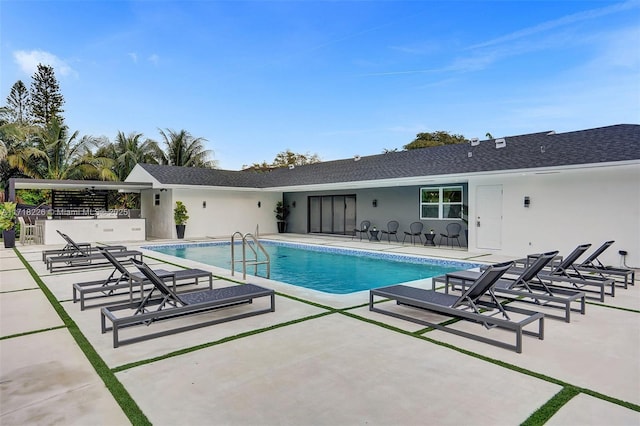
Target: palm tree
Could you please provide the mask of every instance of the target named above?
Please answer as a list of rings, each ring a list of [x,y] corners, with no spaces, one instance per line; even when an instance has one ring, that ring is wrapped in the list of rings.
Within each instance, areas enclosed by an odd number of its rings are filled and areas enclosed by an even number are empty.
[[[34,144],[23,149],[8,157],[10,165],[17,168],[26,175],[33,178],[46,179],[84,179],[91,178],[103,180],[117,180],[115,173],[111,170],[113,166],[113,160],[103,157],[94,156],[91,150],[96,144],[95,139],[89,136],[78,137],[77,131],[69,136],[67,126],[61,125],[59,120],[54,118],[41,132],[34,137]]]
[[[124,181],[136,164],[141,163],[154,164],[158,164],[164,156],[163,152],[155,141],[148,139],[142,141],[143,134],[133,132],[127,135],[119,130],[115,143],[109,143],[99,150],[98,154],[112,159],[115,163],[114,170],[119,180]]]
[[[162,160],[163,164],[178,166],[212,168],[216,168],[216,162],[208,159],[212,151],[204,149],[205,138],[194,138],[189,132],[182,130],[178,132],[168,129],[165,131],[158,129],[164,140],[167,150]]]

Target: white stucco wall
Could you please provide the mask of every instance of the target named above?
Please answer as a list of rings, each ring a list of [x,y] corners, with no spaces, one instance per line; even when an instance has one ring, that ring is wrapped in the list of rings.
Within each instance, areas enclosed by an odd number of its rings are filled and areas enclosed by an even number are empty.
[[[504,177],[477,177],[469,180],[470,207],[476,204],[476,190],[479,185],[503,185],[502,249],[497,251],[510,255],[522,256],[534,252],[557,250],[566,255],[578,245],[584,243],[592,243],[591,251],[607,240],[617,241],[599,258],[605,263],[619,267],[621,259],[618,250],[627,250],[627,265],[640,267],[640,166],[630,166],[594,168],[580,171],[565,171],[555,174],[532,174]],[[470,219],[470,248],[476,247],[475,221]],[[523,199],[529,195],[531,202],[530,207],[525,209]]]
[[[238,231],[244,234],[248,232],[255,234],[257,224],[260,234],[277,233],[277,228],[274,210],[276,202],[282,198],[281,193],[250,191],[235,191],[208,189],[170,189],[166,191],[152,190],[142,196],[142,214],[150,224],[147,234],[154,238],[176,238],[175,225],[173,219],[173,210],[176,201],[182,201],[186,206],[189,218],[186,224],[185,238],[220,237],[230,237],[234,232]],[[154,206],[154,197],[155,193],[160,194],[160,206]],[[257,207],[259,201],[262,207]],[[202,206],[206,201],[206,207]]]
[[[141,216],[147,219],[146,224],[147,228],[146,233],[149,238],[170,238],[175,237],[175,228],[173,220],[173,207],[171,190],[162,191],[159,189],[141,191]],[[155,195],[159,195],[160,204],[156,207],[155,203]]]

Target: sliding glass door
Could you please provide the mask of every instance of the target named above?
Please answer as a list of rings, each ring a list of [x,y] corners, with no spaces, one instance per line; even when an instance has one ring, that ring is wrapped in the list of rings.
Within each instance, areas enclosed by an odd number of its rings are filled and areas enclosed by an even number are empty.
[[[310,233],[345,234],[351,233],[355,227],[356,209],[356,195],[329,195],[327,196],[312,196],[308,197],[308,228]]]

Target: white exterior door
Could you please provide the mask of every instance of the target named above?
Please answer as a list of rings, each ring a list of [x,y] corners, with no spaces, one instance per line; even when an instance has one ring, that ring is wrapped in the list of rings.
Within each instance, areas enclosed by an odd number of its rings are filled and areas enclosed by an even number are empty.
[[[477,187],[476,191],[476,214],[475,219],[477,247],[485,249],[502,249],[502,200],[503,194],[502,185],[482,185]]]

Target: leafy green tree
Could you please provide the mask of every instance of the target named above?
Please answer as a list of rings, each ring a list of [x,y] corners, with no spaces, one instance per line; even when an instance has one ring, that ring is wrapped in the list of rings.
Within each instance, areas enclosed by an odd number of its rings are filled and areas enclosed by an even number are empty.
[[[41,125],[45,126],[51,123],[55,117],[60,123],[64,122],[61,113],[65,111],[61,107],[64,103],[64,98],[60,92],[60,88],[54,72],[53,67],[41,64],[38,64],[37,70],[32,77],[32,82],[30,90],[31,104],[31,112],[35,123]]]
[[[208,159],[212,153],[211,150],[204,149],[205,138],[194,138],[190,133],[185,130],[176,131],[169,129],[164,130],[158,129],[166,146],[166,150],[162,159],[163,164],[178,166],[208,168],[216,168],[216,161]]]
[[[2,112],[7,121],[19,124],[19,125],[28,124],[29,120],[30,101],[28,89],[21,80],[18,80],[12,87],[6,101],[6,106]]]
[[[0,126],[0,189],[5,192],[5,199],[8,199],[8,182],[10,178],[14,178],[27,177],[16,164],[18,160],[17,159],[24,151],[33,146],[33,137],[40,129],[33,126],[22,125],[12,122],[6,122]]]
[[[453,134],[453,135],[446,131],[437,131],[429,133],[418,133],[415,140],[410,143],[403,146],[403,149],[408,150],[453,144],[465,143],[467,140],[463,135]]]
[[[295,153],[288,149],[284,151],[277,154],[272,164],[275,167],[286,167],[290,165],[298,166],[303,165],[316,163],[320,163],[320,157],[316,154],[311,154],[307,153],[305,154]]]
[[[265,161],[261,163],[255,163],[250,166],[243,165],[243,170],[263,171],[267,171],[279,168],[287,167],[291,165],[298,166],[322,162],[318,154],[313,154],[307,153],[305,154],[295,153],[288,149],[277,154],[272,163],[270,164]]]
[[[103,157],[97,157],[93,155],[91,148],[96,146],[96,141],[88,135],[79,139],[77,131],[69,136],[67,127],[62,125],[55,116],[51,121],[34,139],[34,145],[25,147],[8,158],[11,166],[16,167],[27,176],[40,179],[85,179],[116,180],[117,176],[112,170],[113,160]]]

